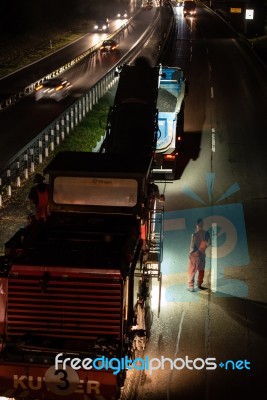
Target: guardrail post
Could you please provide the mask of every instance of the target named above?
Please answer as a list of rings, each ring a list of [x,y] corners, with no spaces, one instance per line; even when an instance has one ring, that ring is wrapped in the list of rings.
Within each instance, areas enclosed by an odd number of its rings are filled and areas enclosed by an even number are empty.
[[[44,155],[45,153],[45,158],[47,158],[49,154],[49,147],[48,134],[45,134],[45,150]]]
[[[92,106],[94,106],[96,101],[96,87],[94,87],[92,91]]]
[[[119,78],[115,76],[115,75],[114,73],[112,77],[111,75],[111,81],[112,87],[116,84]]]
[[[63,117],[61,120],[61,140],[63,141],[65,138],[65,129],[64,131],[65,121]]]
[[[71,130],[73,130],[74,126],[74,114],[73,107],[70,112],[71,118]]]
[[[51,137],[51,143],[50,148],[51,146],[51,152],[55,151],[54,150],[54,129],[52,128],[50,133]]]
[[[69,135],[70,129],[70,117],[68,112],[66,115],[66,134]]]
[[[74,125],[77,126],[78,124],[78,104],[75,104],[75,116],[73,117],[75,117],[74,121]]]
[[[97,101],[98,103],[101,97],[102,97],[103,87],[103,79],[100,83],[100,85],[98,87],[98,94]]]
[[[115,74],[111,75],[110,74],[111,82],[111,86],[112,88],[115,84],[117,80],[117,76],[116,78]]]
[[[89,96],[89,111],[93,110],[92,109],[92,103],[93,97],[93,93],[94,92],[90,91]]]
[[[86,112],[86,100],[84,96],[82,99],[82,118],[85,118]]]
[[[42,164],[43,160],[42,149],[43,143],[42,145],[42,140],[39,140],[38,143],[38,150],[39,164]]]
[[[72,130],[74,127],[74,114],[73,107],[70,111],[70,129]]]
[[[59,124],[57,121],[56,126],[56,145],[59,145],[60,143],[59,128],[60,130],[59,125]]]
[[[9,168],[7,171],[7,194],[10,198],[11,196],[12,191],[11,188],[11,171]]]
[[[101,85],[97,84],[95,90],[96,88],[95,93],[95,100],[94,105],[98,103],[99,97],[100,86]]]
[[[102,80],[100,86],[101,84],[100,97],[101,98],[102,98],[105,92],[105,80],[106,79]]]
[[[32,173],[35,171],[34,158],[34,149],[32,148],[28,151],[30,151],[30,169]]]
[[[90,94],[86,93],[85,100],[85,108],[87,114],[89,111],[89,95]]]
[[[78,105],[78,122],[80,123],[82,119],[82,104],[81,100],[79,100]]]
[[[112,88],[112,77],[110,73],[107,78],[108,82],[107,89],[108,87],[108,90]]]
[[[24,175],[26,181],[28,178],[28,155],[26,152],[24,155]]]
[[[16,186],[19,187],[21,186],[20,171],[20,163],[19,160],[16,164]]]

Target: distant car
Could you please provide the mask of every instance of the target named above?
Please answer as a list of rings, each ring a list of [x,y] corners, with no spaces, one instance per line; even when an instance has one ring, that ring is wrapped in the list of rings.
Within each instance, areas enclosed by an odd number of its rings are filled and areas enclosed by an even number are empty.
[[[94,31],[97,32],[109,32],[109,22],[108,18],[100,20],[99,20],[95,23],[94,27]]]
[[[118,42],[114,39],[107,39],[109,40],[104,40],[100,48],[101,53],[108,53],[117,51],[118,47]]]
[[[153,7],[153,1],[149,0],[144,3],[143,4],[143,9],[148,10],[152,9]]]
[[[185,0],[183,4],[183,11],[184,17],[189,16],[195,16],[196,14],[196,1],[190,0]]]
[[[71,88],[71,83],[66,80],[64,80],[59,78],[55,78],[43,82],[38,85],[35,89],[35,100],[38,101],[42,99],[49,99],[54,100],[58,102],[65,98],[69,95]]]
[[[125,19],[128,18],[128,14],[127,11],[123,11],[125,12],[118,12],[117,14],[117,18],[121,19]]]

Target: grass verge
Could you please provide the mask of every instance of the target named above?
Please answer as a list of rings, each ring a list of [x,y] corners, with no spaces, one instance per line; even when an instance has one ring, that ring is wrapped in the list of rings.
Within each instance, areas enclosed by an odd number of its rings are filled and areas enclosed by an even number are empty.
[[[18,37],[7,40],[4,38],[0,39],[0,79],[24,67],[53,53],[67,45],[68,45],[80,38],[91,31],[93,22],[91,21],[75,20],[72,26],[68,29],[59,29],[44,26],[39,30],[33,31],[27,34],[24,34]]]
[[[4,244],[21,226],[25,225],[27,216],[30,212],[34,212],[28,200],[28,194],[31,187],[33,185],[32,178],[36,173],[43,173],[43,170],[59,151],[92,151],[104,133],[109,109],[110,105],[113,104],[114,92],[115,89],[111,89],[103,97],[93,108],[79,125],[56,147],[54,152],[49,155],[41,165],[37,165],[33,174],[27,180],[23,180],[20,187],[12,186],[12,197],[7,197],[6,193],[2,193],[3,205],[0,209],[0,255],[4,250]]]

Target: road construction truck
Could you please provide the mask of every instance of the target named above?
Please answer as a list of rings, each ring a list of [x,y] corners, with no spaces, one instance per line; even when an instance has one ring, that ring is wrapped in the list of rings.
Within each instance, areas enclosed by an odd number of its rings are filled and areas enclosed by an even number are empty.
[[[74,400],[118,399],[125,381],[127,370],[135,368],[135,356],[141,354],[145,347],[152,318],[151,299],[151,283],[154,277],[160,287],[163,237],[163,210],[160,193],[151,176],[157,126],[156,101],[151,98],[143,109],[142,96],[133,90],[132,97],[121,103],[128,115],[134,114],[144,137],[144,147],[138,146],[140,152],[122,152],[115,142],[108,143],[117,154],[112,153],[59,152],[43,171],[49,189],[47,219],[35,221],[17,231],[5,245],[5,254],[0,261],[0,399],[49,400],[65,399]],[[154,97],[157,93],[158,79],[155,74],[149,78]],[[120,125],[121,121],[112,116],[112,123],[117,124],[114,132],[121,138]],[[130,137],[129,145],[135,145]]]
[[[177,179],[179,175],[178,170],[178,161],[184,139],[184,114],[185,98],[187,94],[187,83],[182,70],[178,67],[171,67],[163,66],[161,70],[160,81],[157,100],[158,118],[158,131],[156,149],[153,170],[154,177],[160,179],[172,180]]]
[[[118,72],[119,80],[113,104],[110,108],[104,141],[100,150],[101,152],[116,153],[136,153],[137,159],[140,152],[154,152],[154,160],[152,168],[153,179],[172,180],[178,178],[178,159],[184,137],[184,108],[187,91],[187,83],[182,70],[177,67],[158,66],[152,67],[144,63],[140,65],[123,65]],[[147,132],[156,133],[154,139],[147,134]],[[151,142],[155,143],[152,147]]]
[[[156,148],[158,125],[157,96],[158,98],[159,80],[161,70],[161,66],[152,67],[148,64],[145,58],[139,57],[134,65],[129,65],[125,64],[119,67],[116,74],[119,78],[114,99],[113,106],[110,107],[107,122],[105,136],[100,151],[112,154],[136,154],[136,162],[138,162],[138,158],[144,154],[154,155]]]

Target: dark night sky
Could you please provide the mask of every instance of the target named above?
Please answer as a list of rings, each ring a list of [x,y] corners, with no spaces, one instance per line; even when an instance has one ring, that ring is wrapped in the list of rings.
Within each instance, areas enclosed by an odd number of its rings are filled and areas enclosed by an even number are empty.
[[[118,4],[127,9],[130,0],[1,0],[0,25],[0,33],[5,36],[9,36],[22,33],[28,32],[44,25],[49,26],[62,26],[75,18],[96,18],[102,16],[104,9],[107,14],[112,16],[112,11],[117,8]],[[239,6],[245,4],[248,6],[253,5],[257,7],[267,5],[267,0],[212,0],[212,4],[216,4],[216,8],[229,9],[229,6]],[[264,15],[263,7],[260,14]]]
[[[112,9],[116,3],[124,2],[124,0],[40,0],[1,0],[0,27],[0,33],[23,33],[36,28],[41,24],[54,25],[58,25],[62,24],[69,19],[77,18],[90,17],[94,18],[99,12],[100,14],[103,7]]]

